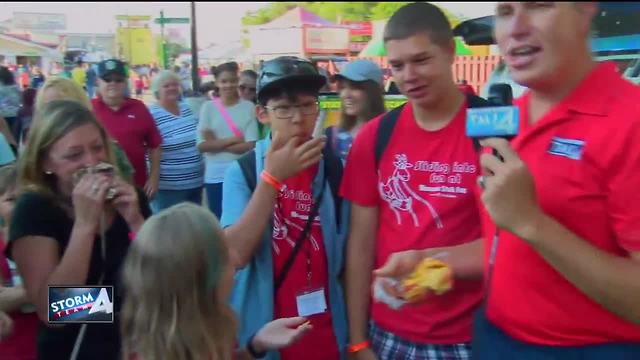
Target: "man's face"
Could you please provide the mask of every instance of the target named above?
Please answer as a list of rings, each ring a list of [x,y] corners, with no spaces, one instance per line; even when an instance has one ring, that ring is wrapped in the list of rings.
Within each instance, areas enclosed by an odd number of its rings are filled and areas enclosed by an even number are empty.
[[[451,67],[453,63],[455,51],[455,45],[452,40],[450,46],[444,47],[434,43],[428,33],[420,33],[401,40],[390,40],[385,43],[388,58],[394,80],[400,91],[416,104],[427,107],[437,104],[443,91],[448,87],[453,86],[452,73]]]
[[[240,77],[239,85],[238,86],[239,94],[243,99],[256,103],[256,79],[249,76],[244,75]]]
[[[589,36],[591,20],[597,9],[593,4],[578,4],[567,2],[499,2],[496,9],[495,37],[506,64],[514,81],[526,87],[535,88],[546,87],[559,81],[563,81],[563,76],[574,64],[577,56],[584,56],[582,49]]]
[[[109,74],[103,77],[98,79],[98,86],[99,92],[103,98],[110,99],[123,99],[124,97],[126,86],[126,78],[120,75],[114,74]]]
[[[316,96],[308,95],[298,95],[294,101],[285,97],[272,99],[268,101],[266,107],[257,105],[257,115],[260,122],[271,125],[271,129],[273,133],[277,132],[286,140],[294,137],[298,137],[305,141],[312,138],[313,132],[319,112],[318,99]]]

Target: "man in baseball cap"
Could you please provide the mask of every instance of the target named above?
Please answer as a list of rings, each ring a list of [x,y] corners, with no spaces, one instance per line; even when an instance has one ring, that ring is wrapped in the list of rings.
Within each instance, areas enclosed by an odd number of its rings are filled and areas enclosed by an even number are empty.
[[[117,59],[110,59],[102,61],[98,64],[98,77],[101,79],[107,79],[111,76],[117,76],[126,79],[127,73],[125,63]]]
[[[144,189],[147,196],[151,199],[158,190],[159,178],[160,152],[161,137],[155,122],[145,104],[138,100],[126,96],[127,82],[127,71],[125,63],[116,59],[109,59],[98,63],[98,96],[92,100],[94,111],[97,117],[113,139],[123,148],[134,169],[134,181],[137,186]],[[148,152],[150,162],[150,169],[147,169],[145,157]]]

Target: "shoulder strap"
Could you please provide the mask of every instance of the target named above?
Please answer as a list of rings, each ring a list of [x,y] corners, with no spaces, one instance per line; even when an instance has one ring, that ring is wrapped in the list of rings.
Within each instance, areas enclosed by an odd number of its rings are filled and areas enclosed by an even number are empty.
[[[318,214],[321,201],[325,188],[324,181],[318,198],[314,199],[314,203],[302,232],[297,240],[291,253],[287,258],[279,275],[274,282],[274,295],[279,290],[287,276],[295,259],[299,253],[303,244],[306,240],[310,233],[313,222]]]
[[[406,103],[388,112],[383,116],[381,120],[376,134],[375,149],[375,161],[376,169],[378,168],[381,158],[389,142],[394,128],[399,118],[400,114]]]
[[[253,193],[257,185],[256,160],[255,157],[256,156],[254,149],[242,155],[238,160],[239,165],[248,187],[252,193]]]
[[[242,137],[243,135],[242,133],[236,125],[219,98],[213,98],[212,101],[214,105],[220,113],[222,117],[226,124],[234,135],[234,136],[238,137]]]
[[[340,188],[343,172],[343,165],[341,160],[336,152],[332,147],[328,141],[327,142],[323,150],[324,170],[325,178],[329,185],[334,202],[337,227],[340,226],[342,198],[339,196]]]
[[[326,128],[325,127],[324,133],[327,138],[327,144],[329,144],[334,151],[335,152],[337,152],[337,137],[336,135],[338,131],[337,126],[331,126]]]

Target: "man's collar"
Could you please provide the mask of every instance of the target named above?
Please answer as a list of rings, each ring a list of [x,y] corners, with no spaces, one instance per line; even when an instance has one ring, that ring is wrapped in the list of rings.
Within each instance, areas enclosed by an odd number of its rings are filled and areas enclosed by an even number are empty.
[[[620,75],[614,62],[605,62],[597,64],[564,101],[568,110],[578,113],[600,116],[606,116],[609,111],[610,103],[609,96],[610,92],[608,90],[617,86],[620,79]]]

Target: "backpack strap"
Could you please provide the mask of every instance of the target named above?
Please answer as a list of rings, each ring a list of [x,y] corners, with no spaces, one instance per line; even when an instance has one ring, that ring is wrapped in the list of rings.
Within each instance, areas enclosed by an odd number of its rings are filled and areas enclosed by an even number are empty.
[[[406,103],[390,111],[383,116],[376,134],[375,151],[375,164],[377,169],[383,154],[389,142],[402,110],[406,104]],[[475,108],[492,106],[490,102],[483,98],[472,94],[466,95],[468,108]],[[474,145],[477,151],[481,148],[478,140],[474,139]]]
[[[253,194],[257,185],[256,161],[255,156],[256,156],[255,149],[254,149],[242,155],[238,160],[239,165],[248,187]]]
[[[389,142],[394,129],[398,121],[400,114],[402,110],[406,105],[406,103],[388,112],[384,115],[381,120],[376,134],[375,149],[375,161],[376,169],[378,168],[382,156]]]
[[[340,188],[343,172],[343,165],[341,160],[328,140],[323,149],[323,154],[325,178],[329,185],[334,202],[336,221],[337,226],[339,227],[341,222],[341,211],[342,199],[340,196]]]
[[[335,153],[328,142],[323,149],[323,155],[325,175],[325,180],[328,182],[334,201],[337,225],[339,226],[341,222],[341,211],[342,199],[339,195],[340,187],[343,171],[342,161]],[[255,150],[251,150],[243,155],[237,160],[247,185],[252,194],[255,190],[257,185],[256,156]]]

